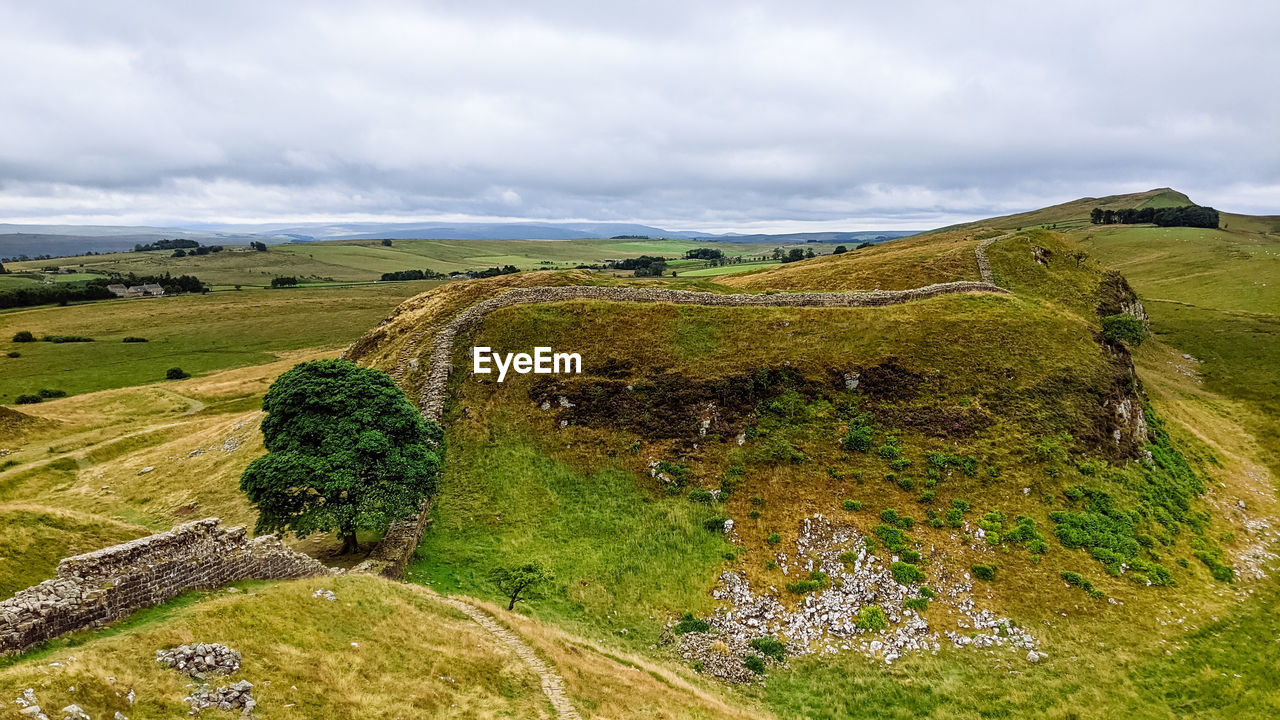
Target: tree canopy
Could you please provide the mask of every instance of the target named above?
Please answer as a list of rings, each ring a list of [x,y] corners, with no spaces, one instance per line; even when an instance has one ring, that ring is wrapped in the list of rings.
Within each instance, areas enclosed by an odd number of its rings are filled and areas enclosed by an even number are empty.
[[[393,522],[417,511],[423,498],[433,492],[443,457],[443,433],[436,423],[425,420],[386,374],[342,360],[322,360],[299,364],[279,377],[264,396],[263,407],[267,414],[260,425],[268,454],[252,462],[241,477],[241,488],[258,510],[257,532],[294,531],[300,538],[314,532],[337,531],[344,541],[343,553],[356,549],[356,530],[383,531]]]

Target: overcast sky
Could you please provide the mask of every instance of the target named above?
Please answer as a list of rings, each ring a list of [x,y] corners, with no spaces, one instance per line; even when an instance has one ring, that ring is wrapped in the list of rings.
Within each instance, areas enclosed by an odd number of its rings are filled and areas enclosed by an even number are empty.
[[[923,228],[1092,195],[1174,186],[1199,202],[1235,212],[1280,213],[1280,2],[809,2],[749,3],[648,0],[620,10],[614,2],[212,2],[0,2],[0,221],[139,224],[385,219],[576,219],[642,221],[673,229],[748,230]]]

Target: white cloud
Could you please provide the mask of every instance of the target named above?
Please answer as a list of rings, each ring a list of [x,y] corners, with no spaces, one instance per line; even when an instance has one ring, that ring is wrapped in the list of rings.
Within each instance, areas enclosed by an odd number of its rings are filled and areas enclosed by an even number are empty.
[[[1196,3],[1174,1],[1155,3],[1082,2],[1043,7],[1021,3],[649,3],[623,8],[611,3],[439,3],[428,8],[408,3],[41,3],[0,5],[0,221],[154,222],[496,216],[647,221],[694,229],[925,226],[1078,197],[1171,184],[1223,209],[1276,212],[1267,193],[1280,183],[1279,50],[1272,37],[1280,12],[1262,2],[1220,3],[1211,14]]]

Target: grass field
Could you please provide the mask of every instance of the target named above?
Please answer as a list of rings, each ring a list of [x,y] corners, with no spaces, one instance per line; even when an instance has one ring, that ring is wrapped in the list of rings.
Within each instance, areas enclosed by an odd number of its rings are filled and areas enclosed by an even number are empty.
[[[274,359],[275,353],[311,348],[342,348],[387,315],[402,301],[438,283],[428,282],[381,284],[337,289],[246,290],[170,297],[104,301],[65,307],[41,307],[0,313],[0,351],[21,353],[19,358],[0,357],[0,403],[11,404],[15,397],[45,388],[61,390],[71,394],[163,381],[167,369],[178,366],[191,375],[222,369],[262,364]],[[86,343],[11,343],[14,333],[26,330],[36,335],[79,335],[95,339]],[[147,343],[122,343],[125,336],[146,337]]]
[[[596,264],[606,259],[623,259],[648,254],[680,259],[688,249],[712,246],[731,256],[759,257],[771,253],[775,245],[722,242],[709,243],[678,240],[453,241],[449,240],[396,240],[387,248],[378,241],[342,241],[273,245],[268,252],[254,252],[245,247],[229,246],[224,252],[173,259],[168,251],[135,252],[12,263],[5,266],[15,273],[54,265],[65,266],[80,271],[132,273],[147,275],[168,273],[194,275],[207,283],[218,287],[268,285],[273,277],[294,276],[307,281],[377,281],[382,273],[411,269],[427,269],[448,273],[513,264],[523,270],[569,268],[579,264]]]

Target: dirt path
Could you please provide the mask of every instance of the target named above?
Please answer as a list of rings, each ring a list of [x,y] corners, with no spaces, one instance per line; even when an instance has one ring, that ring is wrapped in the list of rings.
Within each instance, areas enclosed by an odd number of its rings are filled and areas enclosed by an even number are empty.
[[[487,612],[464,601],[454,598],[436,595],[438,600],[457,609],[467,615],[493,635],[504,645],[516,653],[525,664],[539,676],[542,690],[554,708],[559,718],[566,720],[583,720],[581,716],[569,700],[564,688],[564,681],[556,669],[538,656],[532,647],[513,631],[501,624]]]

